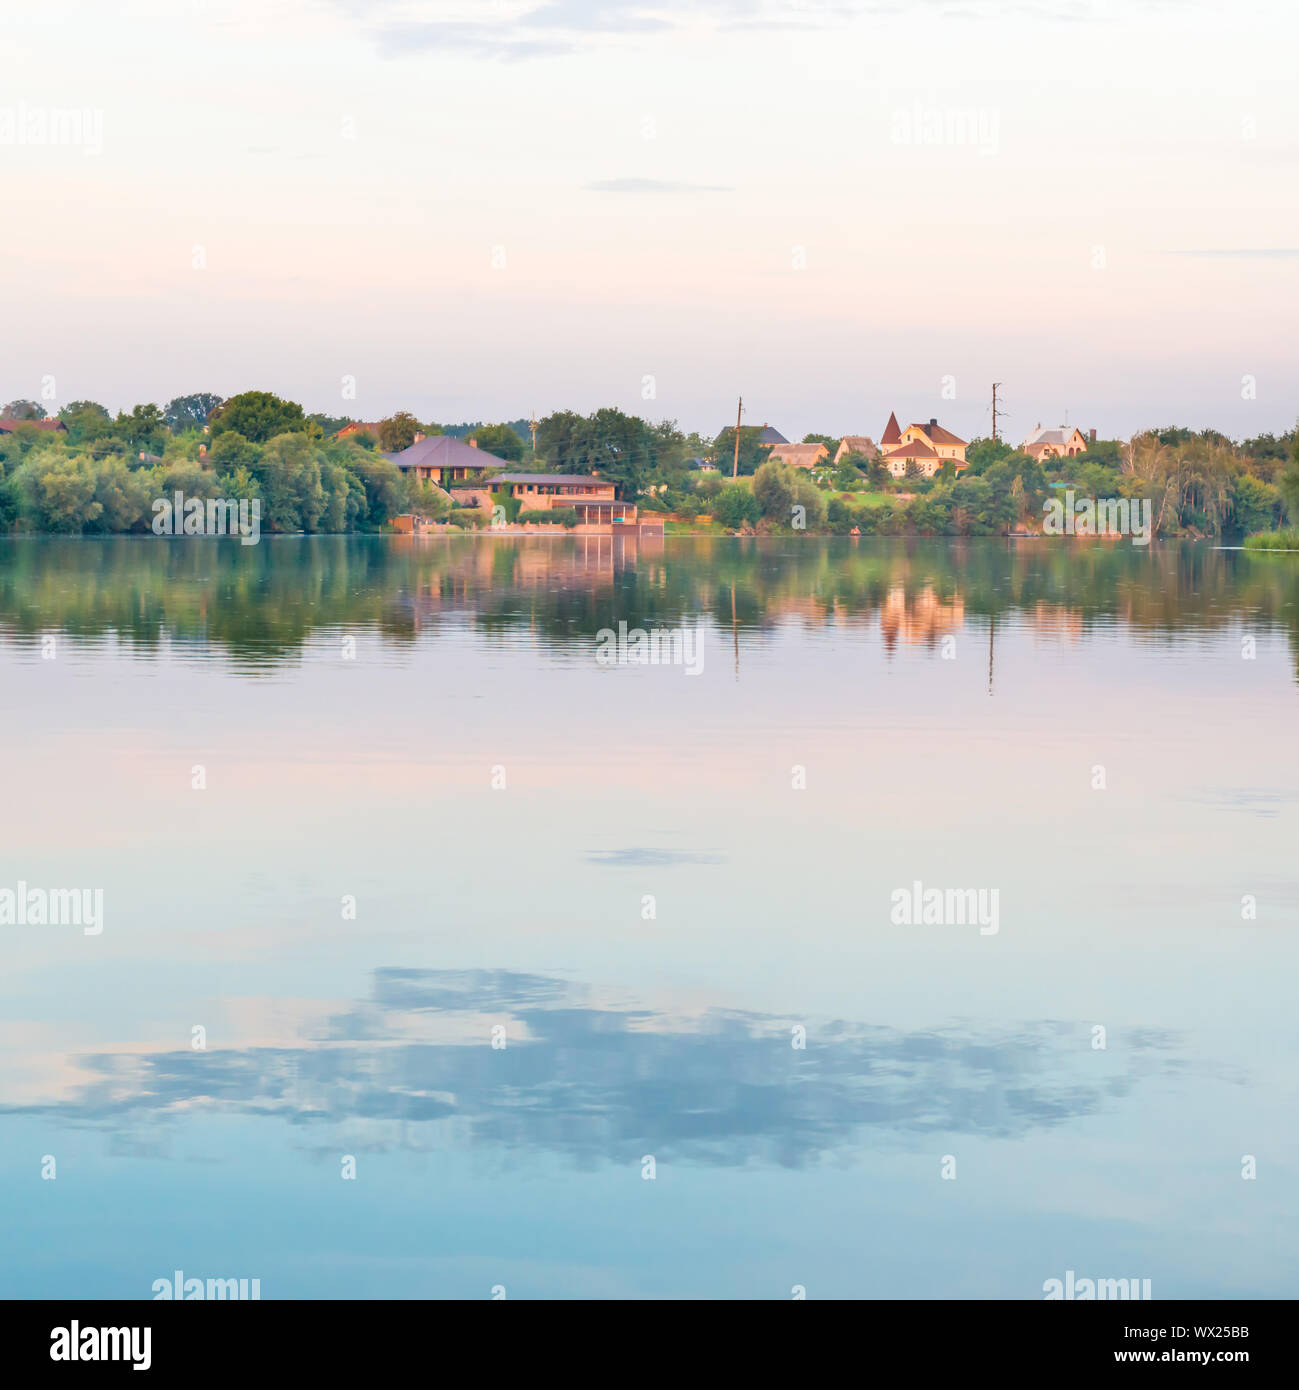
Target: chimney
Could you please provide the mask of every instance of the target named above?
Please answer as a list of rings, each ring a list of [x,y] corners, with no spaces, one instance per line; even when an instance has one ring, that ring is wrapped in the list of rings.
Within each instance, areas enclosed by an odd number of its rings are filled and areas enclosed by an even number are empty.
[[[1096,430],[1093,428],[1089,430],[1089,442],[1095,442],[1096,438]]]
[[[426,436],[422,433],[416,433],[413,439],[413,443],[416,444],[423,441]]]
[[[198,450],[200,461],[206,456],[206,444],[200,444]]]
[[[929,422],[931,428],[936,427],[938,423],[937,419],[932,416]]]
[[[469,446],[473,448],[478,448],[476,437],[469,437],[468,442]]]

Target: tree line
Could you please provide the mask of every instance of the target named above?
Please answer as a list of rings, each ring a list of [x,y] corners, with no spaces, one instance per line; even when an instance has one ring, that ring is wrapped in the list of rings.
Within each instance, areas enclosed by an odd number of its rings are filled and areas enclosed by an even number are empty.
[[[534,425],[529,421],[445,425],[402,411],[337,438],[350,419],[315,414],[268,391],[246,391],[226,400],[213,393],[195,393],[113,414],[95,401],[73,401],[56,415],[64,429],[51,431],[42,405],[19,399],[0,411],[0,528],[92,534],[149,530],[154,500],[182,491],[187,497],[260,498],[264,530],[307,533],[378,530],[407,510],[470,525],[485,518],[453,510],[444,492],[415,482],[382,456],[408,448],[421,435],[471,436],[480,450],[519,469],[597,475],[646,508],[691,517],[707,515],[729,531],[754,532],[799,529],[845,534],[989,535],[1040,524],[1044,502],[1066,485],[1084,496],[1150,499],[1157,534],[1214,537],[1274,530],[1299,516],[1299,444],[1293,432],[1235,443],[1216,431],[1173,427],[1145,432],[1128,441],[1097,440],[1079,457],[1039,462],[1003,441],[976,438],[967,449],[968,466],[959,477],[949,461],[936,477],[893,479],[881,459],[852,454],[809,471],[772,460],[756,426],[739,430],[739,478],[733,481],[737,431],[729,426],[710,439],[680,430],[674,420],[651,422],[609,406],[592,412],[553,411]],[[828,434],[808,434],[803,442],[824,442],[832,456],[837,442]],[[700,471],[700,461],[714,461],[716,471]]]

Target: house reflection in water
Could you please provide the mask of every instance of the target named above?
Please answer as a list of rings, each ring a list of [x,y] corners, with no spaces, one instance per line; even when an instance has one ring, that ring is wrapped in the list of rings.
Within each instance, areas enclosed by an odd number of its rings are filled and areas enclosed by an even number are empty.
[[[893,651],[900,640],[907,645],[935,645],[941,636],[958,629],[965,623],[965,600],[958,594],[948,600],[940,599],[931,584],[909,593],[903,584],[894,584],[888,591],[880,609],[881,629],[886,650]]]

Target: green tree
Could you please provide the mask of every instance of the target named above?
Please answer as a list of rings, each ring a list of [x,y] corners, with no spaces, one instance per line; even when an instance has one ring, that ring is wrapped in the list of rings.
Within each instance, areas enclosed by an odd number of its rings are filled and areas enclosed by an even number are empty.
[[[750,485],[731,483],[723,486],[711,503],[712,514],[721,525],[729,529],[739,529],[756,524],[760,516],[759,505]]]
[[[151,470],[130,469],[121,457],[109,457],[86,462],[94,482],[93,500],[101,509],[88,528],[95,531],[113,532],[144,531],[152,517],[152,502],[158,493]]]
[[[387,453],[400,452],[412,446],[415,441],[415,436],[425,432],[416,417],[405,411],[400,411],[380,421],[378,429],[380,448]]]
[[[208,456],[212,467],[218,471],[228,473],[242,468],[251,472],[261,455],[261,449],[235,430],[220,435],[215,439]]]
[[[795,498],[795,480],[793,471],[787,464],[770,460],[760,466],[754,476],[752,490],[762,517],[782,525],[789,525]]]
[[[1248,473],[1242,473],[1234,480],[1232,506],[1236,528],[1246,534],[1273,529],[1280,523],[1283,503],[1279,488]]]
[[[259,459],[249,468],[260,484],[263,500],[262,527],[281,532],[304,531],[310,533],[317,531],[326,505],[320,462],[312,442],[303,432],[283,433],[268,441]]]
[[[747,476],[755,474],[757,470],[769,457],[770,446],[759,443],[762,432],[761,427],[742,427],[740,431],[739,466],[740,475]],[[730,477],[735,463],[735,427],[728,427],[719,433],[712,446],[713,460],[723,474]]]
[[[1279,479],[1280,492],[1288,507],[1289,515],[1293,518],[1299,519],[1299,434],[1293,441],[1290,463]]]
[[[46,418],[45,408],[32,400],[20,399],[11,402],[0,410],[0,418],[6,418],[18,421],[40,421]]]
[[[967,476],[973,477],[981,475],[989,466],[1004,459],[1014,452],[1014,447],[1004,440],[979,437],[970,441],[966,449]]]
[[[164,407],[163,415],[167,426],[175,434],[188,429],[202,429],[208,422],[210,415],[222,405],[222,398],[216,394],[200,392],[174,398]]]
[[[271,392],[249,391],[235,395],[223,403],[209,421],[211,433],[214,437],[227,432],[236,432],[252,443],[265,443],[276,436],[298,432],[310,434],[314,427],[306,418],[301,405],[283,400]]]
[[[69,444],[80,445],[112,434],[112,417],[107,409],[96,401],[81,400],[70,403],[59,411],[59,418],[67,428]]]
[[[20,489],[23,509],[40,530],[79,534],[102,513],[102,504],[95,500],[96,481],[89,467],[89,460],[69,456],[56,449],[32,451],[15,475],[15,483]]]
[[[825,525],[827,517],[827,495],[803,472],[794,478],[794,505],[803,508],[803,526],[806,530],[813,531],[819,530]]]
[[[507,423],[484,425],[475,432],[474,437],[479,448],[497,457],[510,462],[521,462],[524,455],[524,442],[520,437]]]
[[[137,454],[141,452],[161,456],[167,438],[166,423],[162,410],[155,404],[135,405],[129,415],[120,411],[113,425],[113,432],[126,446],[129,452]]]
[[[597,475],[619,486],[623,499],[634,500],[641,493],[650,474],[656,468],[664,443],[663,437],[645,421],[614,408],[604,408],[584,417],[570,411],[556,412],[538,423],[537,456],[553,471]]]

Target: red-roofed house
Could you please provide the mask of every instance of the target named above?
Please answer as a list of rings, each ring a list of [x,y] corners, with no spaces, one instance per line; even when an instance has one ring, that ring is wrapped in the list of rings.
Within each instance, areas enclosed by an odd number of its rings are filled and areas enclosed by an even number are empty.
[[[6,434],[11,433],[22,426],[31,426],[38,430],[49,432],[67,432],[67,426],[59,419],[22,420],[11,417],[0,417],[0,434]]]

